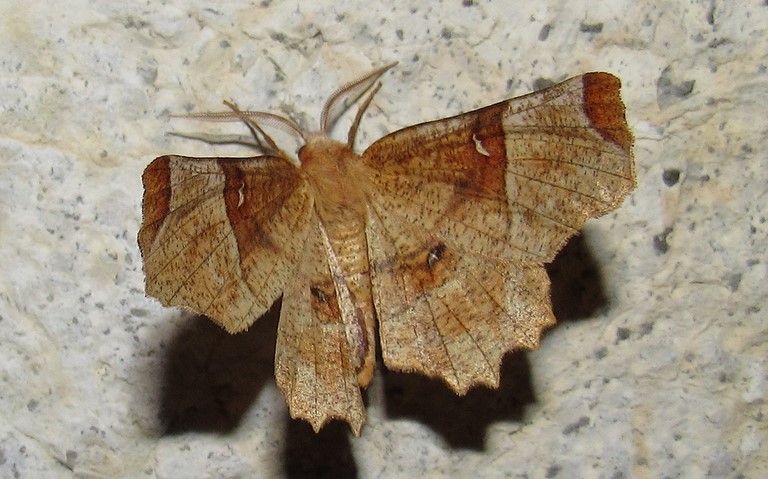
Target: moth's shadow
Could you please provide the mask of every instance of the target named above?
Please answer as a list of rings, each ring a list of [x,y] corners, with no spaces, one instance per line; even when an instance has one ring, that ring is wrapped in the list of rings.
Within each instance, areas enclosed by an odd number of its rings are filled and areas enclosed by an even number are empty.
[[[236,428],[262,388],[273,376],[273,362],[277,321],[279,310],[279,301],[246,332],[230,335],[203,315],[190,318],[172,340],[168,347],[163,377],[161,407],[158,415],[165,428],[165,434],[174,434],[190,431],[226,433]]]
[[[166,428],[166,435],[188,431],[227,433],[235,429],[264,385],[273,379],[274,348],[280,305],[279,301],[246,332],[231,336],[205,317],[193,317],[169,343],[163,379],[160,417]],[[536,402],[528,358],[526,352],[512,352],[503,361],[499,389],[475,388],[463,397],[458,397],[441,382],[418,375],[387,371],[383,374],[386,412],[389,418],[405,417],[424,423],[442,436],[451,447],[483,450],[486,430],[495,421],[522,421],[527,404]],[[289,421],[283,460],[284,469],[289,477],[356,477],[357,469],[351,450],[349,429],[345,422],[333,421],[316,435],[304,421]],[[607,303],[598,267],[582,235],[572,239],[547,269],[552,281],[552,301],[558,321],[590,318]]]
[[[530,369],[525,352],[514,352],[506,356],[502,364],[500,385],[496,390],[480,387],[473,388],[464,396],[458,396],[439,380],[431,379],[421,375],[388,371],[384,374],[385,382],[385,399],[387,418],[408,418],[426,424],[434,431],[440,434],[451,447],[478,450],[483,450],[486,428],[494,421],[518,421],[522,420],[525,405],[534,402],[533,389],[530,380]]]
[[[168,436],[189,431],[225,434],[237,429],[241,419],[251,406],[262,387],[273,379],[275,340],[281,301],[279,301],[246,332],[230,335],[204,316],[191,317],[171,341],[168,347],[163,377],[161,405],[159,415]],[[287,435],[283,458],[284,471],[288,477],[327,477],[354,478],[357,474],[355,462],[351,452],[349,427],[344,422],[334,421],[326,426],[317,435],[305,421],[287,419]]]
[[[551,283],[551,296],[554,314],[558,322],[579,320],[592,318],[609,305],[599,267],[585,239],[588,234],[583,231],[578,235],[571,238],[566,245],[558,254],[553,262],[546,267]]]
[[[345,479],[352,479],[357,477],[357,468],[355,459],[352,453],[350,441],[356,440],[351,434],[349,426],[344,422],[335,420],[325,425],[317,435],[306,421],[291,420],[287,426],[287,433],[285,449],[283,453],[283,470],[288,478],[323,477]]]
[[[450,447],[483,450],[486,430],[490,424],[497,421],[522,421],[526,405],[536,402],[527,352],[517,351],[507,355],[502,363],[500,385],[497,390],[480,387],[474,388],[462,397],[456,396],[443,382],[418,375],[387,371],[384,375],[385,381],[385,400],[387,416],[391,418],[405,417],[424,423],[441,435]],[[552,301],[554,313],[558,321],[585,319],[591,317],[608,304],[598,266],[582,235],[572,238],[547,268],[552,284]]]

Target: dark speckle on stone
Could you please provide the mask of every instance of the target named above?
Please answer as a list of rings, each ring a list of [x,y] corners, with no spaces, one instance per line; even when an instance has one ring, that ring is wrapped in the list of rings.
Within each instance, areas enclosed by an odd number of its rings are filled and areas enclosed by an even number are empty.
[[[653,246],[658,254],[665,254],[669,250],[669,246],[667,240],[669,235],[672,231],[672,228],[666,228],[663,232],[653,237]]]
[[[607,356],[608,352],[607,347],[601,347],[595,351],[595,356],[597,359],[601,359]]]
[[[549,34],[552,29],[552,25],[550,24],[545,24],[541,29],[539,33],[538,40],[540,41],[544,41],[548,38]]]
[[[727,282],[731,292],[736,292],[738,289],[742,278],[742,274],[740,273],[730,275],[727,279]]]
[[[402,41],[404,37],[404,33],[402,29],[396,29],[395,33],[398,39]]]
[[[617,331],[616,335],[617,341],[622,341],[628,339],[630,336],[630,330],[627,328],[621,327],[617,329]]]
[[[662,179],[665,185],[669,187],[673,186],[678,183],[680,177],[680,173],[681,173],[679,169],[665,169],[662,175]]]
[[[149,84],[153,84],[156,79],[158,74],[158,70],[156,65],[148,64],[146,65],[137,67],[137,72],[142,78],[145,82]]]
[[[559,473],[561,469],[561,466],[555,464],[548,466],[545,477],[549,479],[556,477]]]
[[[555,84],[555,82],[549,79],[541,78],[541,77],[537,79],[536,79],[533,84],[533,90],[536,91],[544,89],[551,86]]]
[[[27,406],[28,411],[32,412],[33,411],[36,409],[39,404],[38,400],[32,399],[28,401]]]
[[[591,24],[582,22],[580,25],[580,31],[586,33],[598,33],[602,32],[603,26],[603,22]]]
[[[639,335],[641,337],[651,333],[653,330],[653,323],[651,322],[644,322],[640,327]]]
[[[685,73],[679,73],[670,65],[665,68],[661,73],[657,81],[657,102],[662,109],[680,100],[685,98],[692,92],[695,85],[695,81],[681,78]]]
[[[714,49],[724,45],[729,45],[733,43],[733,41],[727,38],[718,38],[710,41],[708,45],[709,48]]]
[[[563,434],[567,435],[578,432],[581,428],[589,425],[590,421],[588,417],[582,416],[577,421],[566,426],[563,430]]]

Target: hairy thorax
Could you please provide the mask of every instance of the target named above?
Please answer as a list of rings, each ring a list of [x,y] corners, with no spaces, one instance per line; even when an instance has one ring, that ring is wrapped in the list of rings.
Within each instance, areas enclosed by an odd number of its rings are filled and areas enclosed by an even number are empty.
[[[365,220],[366,202],[364,187],[367,177],[359,155],[353,152],[349,146],[323,136],[316,136],[308,139],[307,144],[298,152],[302,167],[313,190],[316,211],[326,227],[342,231],[328,231],[330,237],[335,237],[344,233],[343,229],[352,228]]]

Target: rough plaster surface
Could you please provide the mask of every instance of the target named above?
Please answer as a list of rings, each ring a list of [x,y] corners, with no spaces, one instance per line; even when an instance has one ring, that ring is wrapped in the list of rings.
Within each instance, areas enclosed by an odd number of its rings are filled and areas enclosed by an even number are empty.
[[[764,1],[512,1],[361,2],[357,1],[167,2],[9,2],[0,5],[0,403],[0,476],[9,478],[218,477],[768,477],[766,283],[768,144],[768,7]],[[362,126],[358,147],[400,127],[482,106],[590,70],[607,70],[623,78],[623,96],[636,137],[638,188],[619,211],[590,223],[550,267],[558,325],[545,335],[540,351],[509,355],[499,391],[475,390],[459,399],[438,382],[380,370],[367,394],[369,419],[360,439],[336,422],[316,436],[305,423],[291,421],[271,373],[277,308],[246,333],[231,338],[204,319],[166,308],[145,297],[136,234],[140,221],[141,171],[157,155],[171,153],[194,155],[250,154],[242,149],[212,146],[165,135],[166,131],[242,133],[242,127],[169,120],[165,113],[219,110],[223,99],[233,99],[243,107],[285,113],[312,129],[324,98],[339,85],[375,67],[396,60]]]

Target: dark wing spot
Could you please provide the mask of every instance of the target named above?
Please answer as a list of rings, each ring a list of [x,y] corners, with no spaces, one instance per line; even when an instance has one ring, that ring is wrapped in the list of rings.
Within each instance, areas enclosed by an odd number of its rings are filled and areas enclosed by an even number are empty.
[[[313,286],[310,289],[311,294],[318,300],[324,303],[328,303],[328,299],[326,295],[320,288]]]
[[[441,260],[444,254],[446,248],[445,244],[441,242],[436,245],[431,249],[427,255],[427,265],[430,269],[434,269],[437,262]]]

